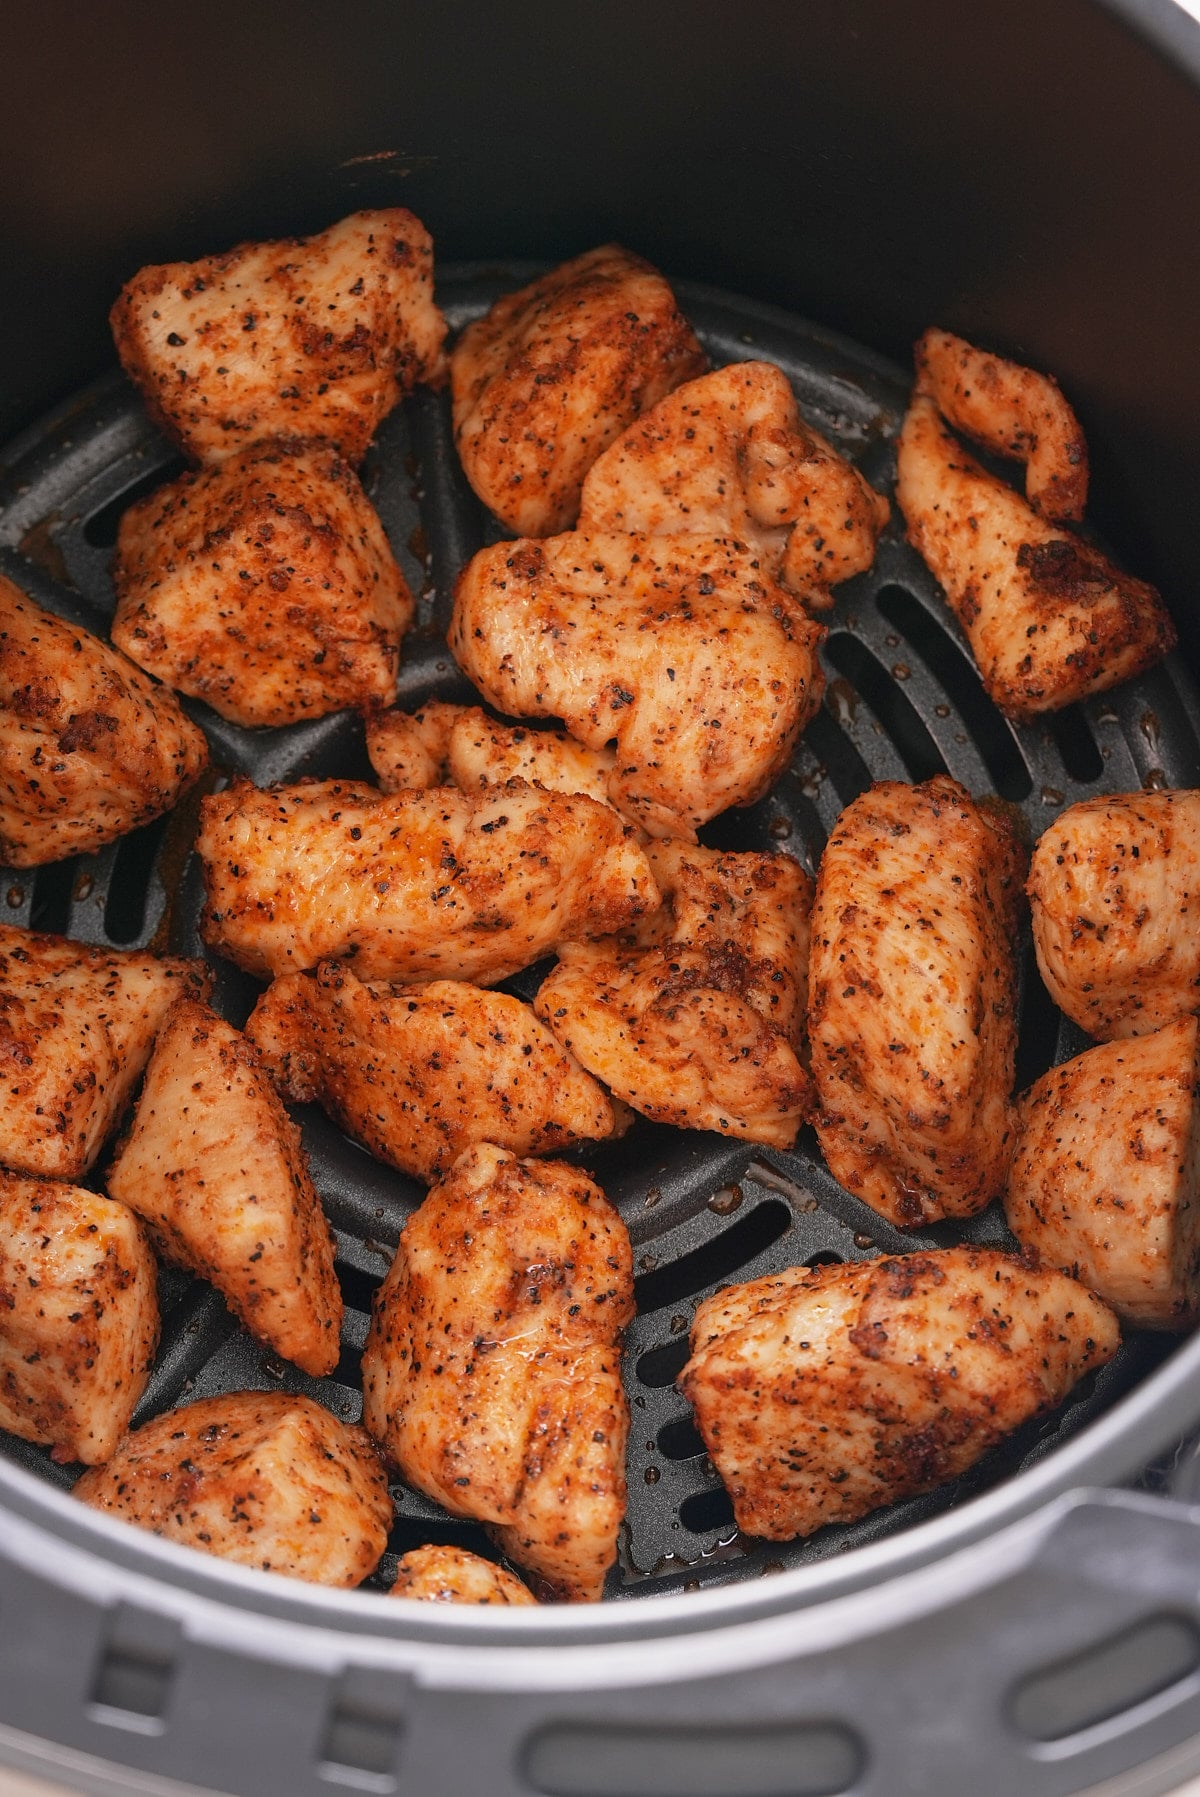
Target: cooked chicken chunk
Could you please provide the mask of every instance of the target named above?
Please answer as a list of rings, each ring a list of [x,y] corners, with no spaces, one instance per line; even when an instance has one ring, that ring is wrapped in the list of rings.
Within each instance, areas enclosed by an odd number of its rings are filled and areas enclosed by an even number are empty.
[[[321,438],[334,443],[350,462],[358,463],[380,422],[417,382],[439,376],[446,325],[433,300],[433,245],[425,226],[403,207],[360,211],[312,237],[246,244],[196,261],[145,267],[124,287],[109,317],[122,365],[141,391],[152,418],[198,462],[217,462],[252,443],[275,437]]]
[[[797,1057],[803,1024],[812,882],[796,862],[785,856],[719,852],[661,841],[646,850],[665,905],[625,935],[591,945],[567,945],[534,1000],[537,1013],[590,1071],[635,1110],[657,1121],[784,1147],[791,1146],[811,1104],[812,1086]]]
[[[1044,1074],[1019,1101],[1016,1146],[1005,1202],[1009,1225],[1017,1239],[1041,1260],[1073,1274],[1135,1326],[1183,1331],[1200,1318],[1200,1019],[1188,1015],[1137,1039],[1105,1043]]]
[[[1093,545],[1037,516],[1018,494],[983,468],[947,431],[931,398],[917,394],[908,410],[899,442],[897,498],[906,519],[909,539],[944,589],[948,603],[964,628],[987,692],[1005,715],[1027,719],[1107,690],[1152,666],[1175,644],[1175,630],[1155,588],[1120,571]]]
[[[299,1135],[262,1068],[256,1051],[238,1031],[203,1004],[184,1000],[173,1010],[155,1046],[135,1115],[108,1174],[109,1191],[145,1220],[164,1257],[200,1275],[216,1287],[253,1336],[315,1377],[330,1374],[338,1362],[343,1305],[334,1265],[334,1243],[309,1174]]]
[[[55,1460],[100,1463],[112,1455],[143,1390],[157,1344],[159,1327],[155,1262],[136,1219],[120,1203],[69,1184],[23,1178],[0,1172],[0,1427],[32,1442],[53,1446]]]
[[[990,354],[944,330],[928,329],[914,348],[918,391],[929,395],[951,426],[998,454],[1016,457],[1026,464],[1026,496],[1031,506],[1052,522],[1079,522],[1083,519],[1088,487],[1088,459],[1086,443],[1080,424],[1054,378]]]
[[[733,1501],[737,1526],[748,1534],[780,1540],[809,1534],[827,1523],[846,1522],[959,1476],[1018,1425],[1057,1404],[1081,1377],[1110,1358],[1119,1344],[1119,1326],[1109,1310],[1074,1280],[990,1250],[966,1246],[859,1263],[796,1268],[719,1292],[697,1309],[691,1336],[692,1356],[677,1383],[693,1405],[706,1448]]]
[[[471,1148],[404,1227],[394,1264],[379,1290],[363,1359],[364,1421],[406,1480],[452,1512],[492,1524],[505,1552],[572,1602],[598,1599],[614,1555],[625,1504],[624,1452],[629,1418],[620,1371],[620,1332],[633,1315],[632,1253],[624,1224],[592,1180],[565,1163],[522,1161],[494,1146]]]
[[[340,1422],[310,1398],[282,1393],[240,1392],[202,1400],[159,1416],[127,1436],[108,1465],[85,1474],[73,1489],[80,1500],[165,1537],[248,1566],[336,1587],[353,1588],[371,1573],[385,1549],[393,1514],[384,1470],[364,1429]]]
[[[1200,1010],[1200,790],[1101,796],[1068,807],[1043,834],[1033,854],[1028,888],[1039,971],[1057,1005],[1094,1038],[1136,1036],[1158,1028],[1179,1014]]]
[[[209,751],[202,732],[184,715],[174,697],[108,645],[40,608],[0,573],[0,863],[13,867],[36,866],[92,851],[162,814],[205,767]]]
[[[503,1568],[473,1553],[453,1547],[430,1545],[411,1551],[399,1559],[395,1580],[387,1595],[431,1602],[483,1605],[537,1606],[537,1600],[522,1582]]]
[[[824,688],[816,650],[825,632],[804,614],[797,600],[767,577],[753,554],[727,539],[682,536],[661,538],[571,533],[545,542],[502,543],[477,553],[459,580],[449,636],[451,652],[488,701],[508,715],[559,717],[577,740],[598,751],[615,738],[618,762],[607,783],[610,801],[653,835],[693,838],[696,828],[730,806],[753,803],[783,769]]]
[[[429,1183],[445,1174],[463,1150],[485,1140],[520,1154],[549,1152],[613,1134],[613,1110],[604,1092],[537,1020],[529,1006],[512,997],[449,980],[411,987],[361,983],[348,963],[323,962],[314,975],[293,973],[278,978],[258,1002],[246,1029],[285,1098],[298,1103],[318,1101],[341,1126],[380,1159]]]
[[[128,508],[121,520],[113,575],[119,600],[111,632],[115,643],[139,665],[177,689],[211,704],[221,715],[245,726],[285,725],[340,709],[391,703],[395,693],[401,635],[411,620],[414,603],[377,516],[351,468],[329,446],[272,444],[247,449],[211,468],[185,475]]]
[[[754,550],[769,573],[819,608],[831,603],[830,587],[872,565],[877,537],[889,518],[889,505],[828,443],[802,421],[790,386],[781,370],[766,362],[744,362],[721,368],[679,387],[633,424],[594,462],[585,479],[579,516],[579,530],[659,535],[687,532],[733,537]]]
[[[432,702],[413,715],[393,708],[368,719],[366,733],[368,753],[382,789],[389,792],[449,783],[468,793],[518,777],[550,790],[583,794],[607,804],[609,779],[617,760],[611,748],[590,749],[576,742],[561,730],[502,725],[479,708]]]
[[[901,1227],[974,1213],[1001,1191],[1012,1149],[1016,979],[1013,946],[1024,861],[1009,820],[976,804],[961,786],[942,775],[920,786],[881,782],[842,811],[819,868],[812,922],[809,1030],[818,1103],[817,1134],[830,1170],[842,1184]]]
[[[450,356],[454,428],[462,464],[473,489],[501,522],[520,535],[546,536],[570,527],[577,516],[583,479],[593,461],[634,419],[680,383],[703,371],[708,361],[664,278],[640,257],[609,244],[567,262],[530,285],[497,301],[485,317],[466,327]]]
[[[0,923],[0,1163],[23,1172],[76,1180],[90,1169],[124,1109],[149,1058],[155,1036],[177,998],[207,996],[213,976],[200,961],[156,957],[146,952],[99,949]]]
[[[564,939],[585,939],[621,927],[660,902],[645,856],[612,810],[584,797],[544,793],[517,781],[471,798],[447,788],[385,796],[363,783],[324,781],[259,791],[242,781],[202,804],[199,843],[208,898],[201,927],[206,941],[262,978],[349,955],[362,977],[415,981],[448,977],[491,985],[532,963]]]

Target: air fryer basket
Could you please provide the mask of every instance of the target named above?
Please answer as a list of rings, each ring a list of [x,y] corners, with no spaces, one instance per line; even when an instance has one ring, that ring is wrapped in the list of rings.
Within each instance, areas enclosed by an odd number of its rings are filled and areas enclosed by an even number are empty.
[[[1133,1333],[1114,1362],[953,1487],[797,1544],[742,1541],[674,1384],[696,1301],[718,1285],[798,1262],[856,1258],[949,1240],[1005,1241],[996,1207],[968,1225],[901,1236],[831,1181],[806,1135],[791,1155],[638,1124],[624,1142],[581,1154],[624,1214],[634,1240],[639,1313],[627,1336],[630,1511],[606,1605],[512,1616],[419,1609],[302,1587],[192,1555],[82,1510],[60,1491],[72,1474],[8,1437],[0,1447],[0,1757],[122,1795],[164,1777],[255,1796],[349,1788],[442,1797],[545,1791],[571,1797],[784,1797],[784,1793],[1069,1792],[1153,1761],[1130,1789],[1159,1790],[1190,1765],[1182,1743],[1200,1724],[1200,1519],[1160,1494],[1200,1495],[1190,1449],[1173,1445],[1200,1421],[1200,1343]],[[407,96],[439,158],[388,150],[357,125],[332,176],[259,179],[256,201],[216,223],[206,197],[168,242],[115,222],[134,179],[116,154],[109,286],[143,259],[326,222],[356,204],[409,202],[453,248],[565,253],[619,233],[663,264],[820,310],[894,350],[933,317],[1013,348],[1037,319],[1029,357],[1070,378],[1096,356],[1063,331],[1050,178],[1019,195],[1031,212],[1028,297],[996,248],[997,294],[966,207],[923,245],[903,182],[941,183],[922,132],[938,101],[982,180],[962,99],[977,68],[961,13],[937,0],[923,7],[926,47],[910,55],[885,8],[857,0],[844,9],[761,8],[773,34],[799,29],[833,96],[808,76],[804,107],[704,163],[705,184],[657,172],[674,203],[656,210],[618,151],[593,169],[566,138],[561,155],[580,196],[570,227],[521,232],[521,176],[544,179],[536,203],[566,205],[566,174],[530,153],[527,113],[511,120],[512,164],[487,168],[472,115],[470,156]],[[1018,806],[1036,836],[1062,807],[1096,791],[1200,784],[1200,706],[1183,660],[1042,726],[1014,729],[984,696],[961,636],[894,518],[871,572],[840,589],[825,653],[830,690],[788,773],[759,806],[715,820],[704,839],[720,846],[785,849],[813,867],[837,811],[872,779],[951,773]],[[114,375],[82,391],[13,444],[0,472],[0,565],[45,604],[103,633],[112,602],[107,566],[121,509],[180,466]],[[422,1188],[374,1162],[314,1110],[301,1119],[317,1184],[336,1229],[347,1320],[336,1374],[316,1383],[250,1344],[208,1287],[163,1274],[164,1342],[141,1414],[226,1388],[301,1389],[354,1417],[370,1293]],[[468,694],[442,643],[454,575],[493,530],[456,466],[444,397],[422,392],[383,425],[364,475],[420,606],[406,645],[400,703]],[[195,952],[200,892],[189,806],[93,857],[0,880],[0,916],[88,941]],[[680,299],[717,362],[763,355],[787,370],[805,411],[887,490],[908,378],[900,364],[770,306],[681,280]],[[1163,581],[1187,642],[1198,634],[1182,569],[1200,572],[1177,515],[1190,449],[1131,402],[1121,367],[1097,392],[1097,477],[1127,561]],[[347,714],[279,732],[243,732],[195,706],[220,767],[264,782],[312,773],[366,774],[360,724]],[[1046,59],[1076,31],[1097,60],[1074,75],[1081,96],[1135,45],[1093,6],[1011,1],[1009,27]],[[28,359],[12,358],[10,396],[49,379],[52,321],[68,315],[61,367],[82,366],[79,304],[47,289],[42,319],[10,257],[0,287],[29,314]],[[1019,1084],[1084,1045],[1041,989],[1024,939]],[[813,116],[828,136],[827,189],[797,189],[795,205],[810,223],[772,257],[764,221],[790,183],[786,132],[806,143]],[[725,10],[700,6],[682,57],[693,91],[715,105],[740,66]],[[397,1486],[396,1529],[376,1582],[389,1582],[395,1553],[428,1538],[492,1550],[482,1535]],[[531,267],[439,264],[439,297],[456,329]],[[1153,331],[1115,342],[1144,380],[1169,364],[1165,320],[1183,277],[1137,282]],[[548,34],[529,31],[532,64],[495,45],[497,86],[519,74],[563,120],[571,110],[545,80],[564,66]],[[622,69],[618,83],[648,84],[665,51],[654,9],[614,13],[610,38],[646,31],[646,69]],[[426,28],[422,65],[451,81],[446,42],[472,43],[481,78],[485,11],[461,7],[477,38]],[[1024,229],[999,171],[975,197],[998,247]],[[219,961],[217,1004],[241,1023],[257,988]],[[706,134],[675,83],[660,87],[667,123]],[[1111,333],[1129,285],[1116,278],[1095,292],[1095,313]],[[1046,113],[1039,147],[1063,156],[1071,120]],[[904,151],[885,193],[871,129]],[[229,29],[244,49],[271,7],[247,7]],[[863,199],[839,247],[831,195]],[[1170,41],[1168,5],[1127,6]],[[470,233],[457,206],[464,168],[476,185]],[[613,95],[612,63],[605,59],[588,118]],[[980,61],[999,90],[1021,79],[993,56]],[[1181,126],[1160,79],[1164,136]],[[1132,1479],[1140,1488],[1080,1495],[1078,1488]],[[610,40],[596,21],[580,27],[592,48]],[[386,42],[384,8],[363,11]]]

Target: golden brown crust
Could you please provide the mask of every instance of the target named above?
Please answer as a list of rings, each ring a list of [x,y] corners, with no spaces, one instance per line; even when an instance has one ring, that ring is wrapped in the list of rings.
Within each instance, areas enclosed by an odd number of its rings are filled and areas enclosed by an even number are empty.
[[[410,1551],[398,1560],[395,1580],[387,1595],[430,1602],[509,1606],[537,1606],[537,1599],[521,1581],[502,1567],[468,1551],[446,1546],[430,1545]]]
[[[401,636],[413,617],[413,601],[380,522],[352,469],[329,446],[288,442],[258,445],[197,473],[188,473],[130,507],[121,518],[114,569],[118,600],[112,640],[139,665],[178,690],[208,702],[223,716],[246,726],[281,726],[341,709],[389,704],[395,695]]]
[[[158,425],[198,462],[218,462],[249,444],[275,437],[319,438],[332,442],[356,465],[384,415],[418,382],[440,376],[445,322],[433,302],[433,245],[422,223],[403,207],[361,211],[310,237],[246,244],[196,261],[145,267],[125,285],[109,316],[118,355]]]
[[[830,1169],[841,1183],[902,1227],[977,1211],[1001,1191],[1011,1152],[1016,1031],[1016,975],[1013,945],[1025,858],[1008,819],[975,803],[960,784],[942,776],[918,786],[881,782],[842,811],[818,871],[812,926],[809,1032],[818,1104],[817,1135]]]
[[[592,462],[625,427],[678,384],[703,371],[708,361],[664,278],[643,259],[615,245],[606,245],[569,261],[523,289],[497,300],[485,317],[466,327],[453,351],[450,364],[455,436],[464,469],[476,493],[508,528],[525,536],[546,536],[570,527],[577,515],[583,478]]]

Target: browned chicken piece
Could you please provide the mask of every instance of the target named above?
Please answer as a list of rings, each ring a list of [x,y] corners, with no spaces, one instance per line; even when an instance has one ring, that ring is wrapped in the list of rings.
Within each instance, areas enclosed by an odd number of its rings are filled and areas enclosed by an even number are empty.
[[[1193,1327],[1200,1313],[1200,1019],[1188,1015],[1137,1039],[1105,1043],[1046,1073],[1019,1100],[1016,1147],[1005,1200],[1009,1226],[1023,1247],[1082,1281],[1132,1325],[1179,1331]]]
[[[109,1464],[83,1475],[73,1490],[82,1501],[164,1537],[247,1566],[343,1589],[356,1586],[373,1571],[385,1548],[393,1514],[384,1468],[364,1429],[341,1422],[310,1398],[285,1393],[239,1392],[201,1400],[158,1417],[127,1435]]]
[[[463,467],[476,493],[504,525],[523,536],[547,536],[570,527],[576,518],[584,476],[595,459],[638,415],[707,366],[707,358],[663,277],[642,258],[611,244],[574,258],[521,290],[500,298],[484,317],[465,328],[450,358],[455,437]]]
[[[159,1329],[155,1262],[136,1218],[116,1201],[66,1183],[31,1179],[0,1172],[0,1428],[53,1449],[53,1459],[98,1464],[112,1456],[142,1393],[157,1344]]]
[[[1002,712],[1015,719],[1028,719],[1107,690],[1154,665],[1175,645],[1176,633],[1156,588],[1122,572],[1091,543],[1039,517],[1017,493],[982,467],[943,426],[932,398],[917,394],[908,410],[899,442],[897,498],[906,519],[909,539],[944,589],[948,603],[964,629],[987,691]]]
[[[916,342],[914,353],[917,392],[929,395],[949,424],[996,454],[1014,457],[1025,464],[1027,500],[1039,514],[1055,523],[1080,522],[1085,514],[1089,473],[1087,443],[1078,420],[1054,378],[982,350],[943,329],[931,328]]]
[[[343,1303],[334,1267],[334,1242],[310,1176],[297,1128],[284,1109],[251,1043],[204,1004],[184,1000],[173,1010],[156,1043],[131,1126],[107,1175],[109,1192],[145,1220],[163,1257],[209,1280],[255,1338],[315,1377],[330,1374],[338,1362]]]
[[[644,853],[612,810],[580,795],[549,794],[516,781],[471,797],[449,788],[387,795],[358,782],[317,781],[260,791],[243,781],[203,802],[198,843],[208,898],[201,925],[205,941],[260,978],[314,966],[323,959],[350,957],[361,976],[413,982],[447,977],[492,985],[541,957],[563,940],[586,939],[622,927],[660,902]]]
[[[800,734],[820,701],[824,681],[816,653],[825,631],[806,616],[796,598],[768,578],[752,552],[727,539],[687,535],[658,538],[570,533],[545,542],[502,543],[478,552],[459,580],[449,636],[451,652],[488,701],[510,716],[548,716],[562,720],[573,737],[595,751],[616,742],[617,764],[608,779],[608,799],[652,834],[694,840],[697,827],[731,806],[753,803],[785,768]]]
[[[454,1513],[491,1524],[504,1551],[569,1601],[598,1600],[616,1553],[616,1537],[625,1509],[624,1457],[629,1415],[620,1369],[620,1333],[633,1315],[632,1253],[625,1225],[594,1182],[564,1163],[522,1160],[486,1143],[466,1152],[405,1225],[392,1269],[379,1289],[362,1363],[366,1425],[406,1481]]]
[[[43,610],[0,573],[0,863],[13,867],[38,866],[97,849],[165,812],[208,763],[204,734],[184,715],[175,697],[103,641]]]
[[[99,949],[0,923],[0,1164],[28,1173],[75,1180],[87,1173],[120,1117],[148,1061],[155,1036],[177,998],[204,996],[211,990],[212,975],[201,961],[158,957],[146,952]]]
[[[510,1606],[537,1606],[537,1600],[529,1589],[511,1573],[483,1557],[455,1547],[431,1545],[413,1550],[401,1557],[397,1565],[396,1578],[387,1595],[431,1602]]]
[[[638,420],[591,466],[584,483],[579,518],[580,530],[659,535],[687,532],[734,537],[754,551],[767,571],[819,609],[833,603],[829,588],[872,565],[877,537],[889,519],[889,504],[821,436],[802,421],[787,377],[771,363],[745,362],[726,366],[679,387]]]
[[[664,898],[663,908],[623,936],[588,945],[568,944],[534,1000],[537,1013],[572,1052],[624,1102],[660,1123],[707,1130],[780,1147],[790,1147],[811,1106],[812,1086],[797,1057],[803,1028],[812,882],[796,862],[785,856],[720,852],[670,841],[650,844],[646,853]]]
[[[351,467],[326,445],[270,444],[250,448],[198,473],[188,473],[130,507],[121,518],[114,571],[118,600],[112,640],[144,669],[243,726],[280,726],[345,708],[387,704],[394,700],[402,634],[411,620],[414,603],[378,518]]]
[[[845,1187],[901,1227],[972,1214],[1002,1190],[1012,1150],[1016,983],[1014,948],[1024,856],[1009,818],[975,803],[958,783],[942,775],[921,785],[881,782],[843,810],[820,863],[812,921],[809,1032],[818,1103],[817,1134],[831,1172]]]
[[[613,1134],[613,1109],[605,1093],[519,999],[450,980],[410,987],[361,982],[347,963],[322,962],[314,974],[283,974],[259,1000],[246,1028],[283,1096],[295,1103],[320,1102],[340,1126],[382,1160],[429,1183],[444,1175],[463,1150],[485,1140],[520,1154],[550,1152]]]
[[[403,207],[359,211],[314,236],[240,245],[230,251],[190,262],[145,267],[125,285],[109,316],[117,351],[156,423],[198,463],[218,462],[251,443],[275,437],[322,438],[335,444],[349,461],[357,464],[381,421],[417,382],[441,375],[445,322],[433,299],[433,245],[423,224]]]
[[[390,792],[449,783],[468,793],[518,777],[549,790],[584,794],[607,804],[609,779],[617,760],[611,748],[591,749],[576,742],[562,730],[498,724],[480,708],[432,702],[413,715],[393,708],[367,719],[366,735],[368,754],[383,791]]]
[[[748,1535],[781,1540],[810,1534],[828,1523],[850,1523],[881,1506],[917,1495],[959,1476],[1016,1427],[1060,1402],[1081,1376],[1108,1361],[1120,1343],[1114,1315],[1077,1281],[992,1250],[964,1246],[864,1262],[796,1268],[719,1292],[697,1308],[691,1335],[692,1356],[677,1383],[692,1404],[708,1452],[732,1499],[737,1526]]]
[[[1028,887],[1039,971],[1056,1004],[1089,1034],[1101,1040],[1139,1035],[1157,1029],[1179,1014],[1200,1010],[1200,789],[1098,796],[1070,807],[1045,831],[1034,850]]]

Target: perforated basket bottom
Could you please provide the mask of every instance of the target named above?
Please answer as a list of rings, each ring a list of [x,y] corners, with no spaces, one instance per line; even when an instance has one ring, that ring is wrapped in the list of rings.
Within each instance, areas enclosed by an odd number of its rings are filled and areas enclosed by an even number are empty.
[[[632,1409],[628,1516],[607,1595],[617,1598],[759,1575],[849,1550],[943,1510],[1032,1464],[1109,1405],[1170,1352],[1170,1339],[1132,1333],[1109,1366],[1082,1383],[1061,1410],[1022,1429],[958,1483],[799,1543],[766,1544],[743,1540],[674,1380],[687,1355],[687,1331],[697,1303],[722,1284],[782,1269],[954,1242],[1010,1244],[997,1204],[967,1224],[901,1235],[830,1179],[808,1131],[788,1154],[638,1122],[623,1141],[578,1154],[622,1212],[634,1241],[638,1314],[627,1335],[626,1374]],[[788,772],[759,805],[718,818],[702,835],[714,847],[788,850],[813,871],[837,813],[875,779],[955,775],[976,795],[993,792],[1020,807],[1035,838],[1064,806],[1097,791],[1200,784],[1200,721],[1187,671],[1174,661],[1109,696],[1027,729],[1005,722],[983,692],[959,630],[894,516],[871,572],[840,588],[824,652],[829,691]],[[181,465],[122,381],[109,377],[13,446],[0,479],[0,565],[44,604],[103,634],[114,603],[108,568],[119,516],[128,502],[174,475]],[[209,1287],[168,1269],[162,1275],[163,1347],[136,1421],[185,1400],[245,1388],[306,1391],[349,1420],[361,1415],[360,1361],[373,1291],[424,1188],[372,1160],[312,1107],[298,1111],[316,1183],[338,1236],[338,1269],[347,1306],[340,1363],[330,1379],[314,1381],[253,1345]],[[400,703],[471,696],[443,645],[454,578],[473,551],[501,534],[466,487],[453,450],[447,397],[423,391],[384,423],[363,475],[420,606],[417,625],[406,641]],[[199,953],[200,872],[190,852],[196,805],[186,803],[173,815],[100,852],[28,874],[0,874],[0,916],[89,942]],[[786,370],[805,413],[884,491],[893,489],[894,443],[908,389],[904,372],[795,318],[696,287],[680,286],[680,300],[716,363],[763,356]],[[246,732],[191,704],[220,766],[263,783],[314,773],[369,777],[360,722],[348,713],[281,731]],[[1038,981],[1027,936],[1021,943],[1020,1087],[1086,1043],[1058,1014]],[[484,1534],[397,1484],[393,1538],[374,1582],[390,1584],[397,1554],[424,1541],[454,1542],[495,1554]],[[532,271],[457,270],[442,277],[440,297],[455,330]],[[242,1023],[259,988],[224,962],[217,963],[217,1007]],[[0,1434],[4,1454],[63,1486],[75,1476],[29,1445]],[[532,969],[511,987],[529,997],[545,969]]]

